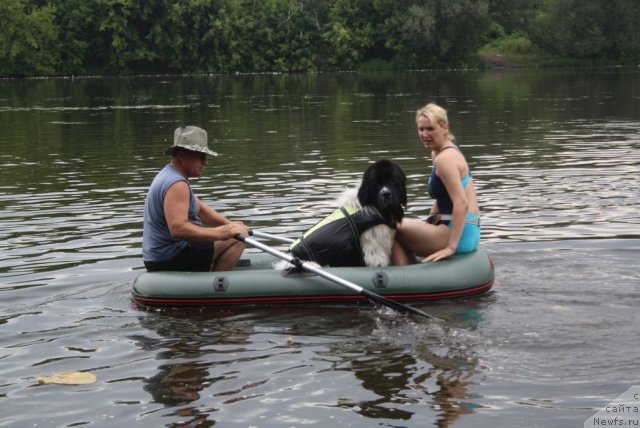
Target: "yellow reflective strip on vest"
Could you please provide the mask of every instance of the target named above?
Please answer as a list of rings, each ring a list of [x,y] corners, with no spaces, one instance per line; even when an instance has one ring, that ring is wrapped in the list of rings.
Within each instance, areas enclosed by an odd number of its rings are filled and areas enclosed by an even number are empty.
[[[344,218],[342,211],[338,208],[328,216],[308,230],[303,234],[305,238],[320,228],[334,221]],[[343,207],[349,215],[353,215],[355,213],[359,211],[359,207],[352,205],[346,205]],[[297,238],[291,245],[290,243],[289,249],[292,249],[297,246],[300,242],[300,238]]]

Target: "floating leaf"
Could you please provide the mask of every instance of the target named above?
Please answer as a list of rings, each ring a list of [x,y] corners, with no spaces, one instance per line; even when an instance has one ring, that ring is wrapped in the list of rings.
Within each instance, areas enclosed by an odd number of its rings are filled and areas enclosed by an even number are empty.
[[[39,384],[53,384],[74,385],[78,385],[94,383],[97,381],[97,377],[94,374],[86,372],[62,372],[47,376],[42,376],[37,378]]]

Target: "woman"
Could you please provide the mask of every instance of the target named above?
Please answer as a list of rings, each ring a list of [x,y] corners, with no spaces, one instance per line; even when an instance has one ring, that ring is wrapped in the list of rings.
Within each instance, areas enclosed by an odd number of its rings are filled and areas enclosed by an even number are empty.
[[[429,194],[434,199],[429,218],[425,221],[405,218],[398,226],[391,262],[396,265],[403,265],[415,263],[416,255],[422,258],[422,262],[438,261],[459,253],[474,251],[478,247],[480,236],[480,218],[474,183],[467,163],[462,153],[454,143],[453,135],[449,131],[449,125],[446,110],[436,104],[430,103],[417,111],[416,120],[418,135],[424,146],[431,151],[433,166],[432,173],[428,183]]]

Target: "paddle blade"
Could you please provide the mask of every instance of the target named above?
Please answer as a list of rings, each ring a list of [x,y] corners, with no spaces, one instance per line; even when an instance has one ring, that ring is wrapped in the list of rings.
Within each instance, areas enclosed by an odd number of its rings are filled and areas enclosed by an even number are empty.
[[[401,313],[418,315],[431,320],[435,320],[436,318],[420,310],[407,305],[402,304],[398,302],[390,300],[380,295],[363,288],[360,293],[364,295],[372,301],[388,307]]]

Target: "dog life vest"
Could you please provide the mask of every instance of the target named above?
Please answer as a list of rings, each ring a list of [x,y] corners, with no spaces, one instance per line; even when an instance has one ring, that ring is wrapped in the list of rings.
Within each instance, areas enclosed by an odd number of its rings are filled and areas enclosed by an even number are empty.
[[[321,265],[328,265],[333,267],[364,266],[365,264],[360,243],[360,236],[363,232],[376,225],[384,224],[384,220],[377,214],[368,210],[363,210],[355,206],[341,207],[307,231],[303,236],[292,243],[289,248],[292,254],[302,260],[314,261]]]

